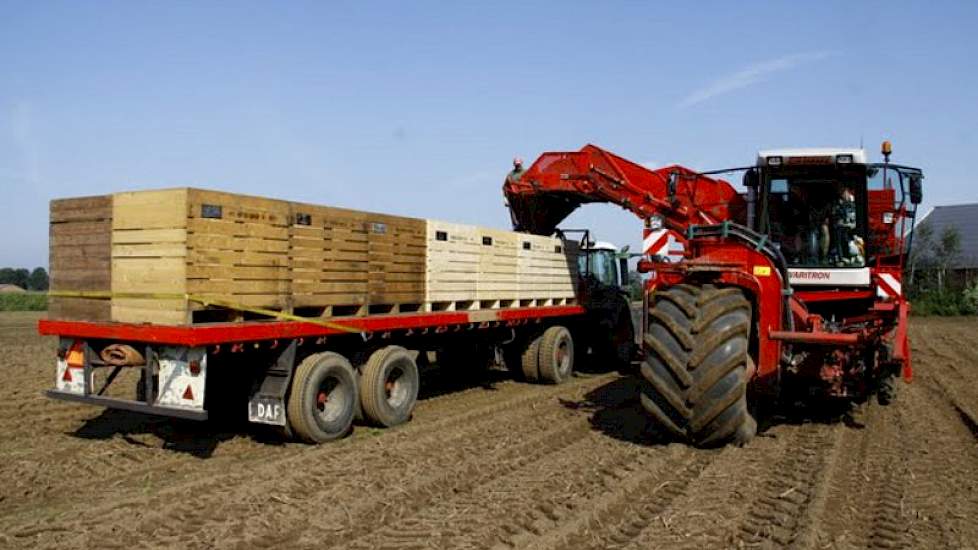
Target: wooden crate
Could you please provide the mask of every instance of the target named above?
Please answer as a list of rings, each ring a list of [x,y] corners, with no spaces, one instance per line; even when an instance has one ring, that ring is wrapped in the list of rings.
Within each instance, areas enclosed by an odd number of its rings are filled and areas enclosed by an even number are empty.
[[[50,202],[49,254],[50,288],[54,291],[70,291],[109,290],[111,283],[111,250],[112,196],[100,196],[54,200]],[[52,318],[75,320],[108,321],[111,317],[111,304],[109,299],[59,297],[51,296],[48,302],[48,315]]]
[[[146,297],[117,297],[112,300],[112,320],[123,322],[148,322],[160,324],[184,324],[193,321],[194,313],[203,320],[224,320],[228,311],[218,309],[220,315],[210,315],[214,308],[206,308],[198,302],[171,296],[187,294],[255,307],[281,310],[289,307],[290,296],[289,265],[289,203],[234,194],[193,189],[168,190],[119,193],[113,196],[112,249],[112,292],[117,293],[139,293]]]
[[[573,300],[576,260],[559,239],[430,220],[417,219],[195,189],[183,188],[119,193],[110,196],[54,201],[51,206],[51,251],[52,283],[55,290],[113,292],[113,299],[53,298],[52,317],[171,325],[252,319],[260,316],[246,308],[259,308],[307,316],[337,316],[562,304]],[[197,298],[235,304],[242,308],[202,304]]]
[[[339,312],[369,313],[372,309],[380,313],[419,309],[425,298],[424,287],[425,244],[423,220],[305,204],[293,204],[293,214],[290,229],[290,260],[293,297],[296,306],[304,309],[325,308],[323,315],[335,314]]]
[[[577,247],[575,243],[567,242],[555,237],[544,237],[535,235],[521,234],[518,252],[517,269],[519,285],[518,296],[522,305],[548,305],[563,304],[574,298],[577,276]]]
[[[426,289],[425,302],[429,309],[438,310],[473,309],[477,307],[477,283],[482,245],[480,228],[471,226],[433,220],[428,220],[426,230],[427,249],[426,270]]]
[[[562,239],[428,220],[427,300],[428,308],[435,310],[451,310],[564,304],[573,302],[576,279],[576,248],[568,250]]]

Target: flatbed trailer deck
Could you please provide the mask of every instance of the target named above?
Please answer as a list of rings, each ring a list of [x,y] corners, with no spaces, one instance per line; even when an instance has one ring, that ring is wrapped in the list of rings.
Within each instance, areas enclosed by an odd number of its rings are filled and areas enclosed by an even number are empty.
[[[570,376],[574,360],[574,338],[586,339],[587,310],[582,304],[479,310],[376,315],[328,319],[244,321],[181,326],[46,319],[38,322],[39,334],[59,337],[56,387],[45,394],[51,398],[176,418],[207,420],[215,410],[230,409],[240,415],[247,404],[249,422],[277,426],[282,433],[315,444],[348,434],[355,417],[386,427],[409,420],[420,384],[417,363],[426,360],[428,350],[453,369],[476,369],[504,356],[507,366],[528,381],[560,383]],[[139,369],[140,375],[133,400],[105,394],[124,369]],[[126,348],[136,360],[114,361],[105,359],[107,348]]]

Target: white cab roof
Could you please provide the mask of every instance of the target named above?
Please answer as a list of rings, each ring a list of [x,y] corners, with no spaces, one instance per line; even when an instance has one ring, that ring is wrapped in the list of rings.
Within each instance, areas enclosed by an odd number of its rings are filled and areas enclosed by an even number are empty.
[[[612,243],[604,241],[596,241],[591,246],[584,248],[587,250],[609,250],[617,252],[618,248]]]
[[[832,156],[849,154],[853,156],[853,162],[859,164],[866,164],[867,158],[865,149],[855,148],[838,148],[827,147],[823,148],[793,148],[762,150],[758,154],[758,165],[766,165],[765,158],[772,156],[780,156],[786,159],[790,157],[819,156]]]

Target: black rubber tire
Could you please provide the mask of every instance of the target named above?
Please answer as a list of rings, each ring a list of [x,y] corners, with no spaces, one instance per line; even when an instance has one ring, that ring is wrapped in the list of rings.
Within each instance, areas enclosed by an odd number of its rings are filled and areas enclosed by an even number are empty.
[[[521,367],[524,380],[528,382],[536,382],[540,379],[539,366],[539,352],[542,335],[533,338],[528,342],[522,354],[521,363]]]
[[[744,444],[755,436],[757,425],[748,408],[746,395],[751,317],[751,305],[739,289],[707,286],[679,285],[656,293],[649,313],[649,326],[644,338],[645,358],[641,366],[643,380],[641,398],[642,405],[664,432],[697,447],[714,447],[729,444]]]
[[[410,419],[416,404],[420,383],[419,373],[414,359],[409,351],[399,346],[388,346],[375,351],[361,371],[360,398],[364,419],[371,424],[382,427],[391,427],[404,423]]]
[[[306,357],[296,369],[291,383],[286,410],[288,423],[292,433],[298,440],[308,443],[322,443],[340,438],[348,434],[352,427],[358,399],[357,374],[347,359],[335,352],[323,352]]]
[[[569,330],[562,326],[552,326],[545,331],[540,340],[538,354],[538,362],[539,379],[544,382],[552,384],[560,384],[571,378],[573,373],[575,356],[573,339]]]
[[[520,380],[524,379],[522,368],[522,348],[514,342],[503,346],[503,359],[505,368],[515,379]]]

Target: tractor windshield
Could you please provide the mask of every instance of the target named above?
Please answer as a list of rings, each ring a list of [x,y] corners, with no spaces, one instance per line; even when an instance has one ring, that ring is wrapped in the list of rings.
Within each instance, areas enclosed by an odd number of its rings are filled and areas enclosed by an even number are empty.
[[[770,173],[766,183],[766,206],[762,220],[762,228],[768,231],[773,241],[778,242],[789,265],[797,267],[862,267],[866,266],[865,241],[865,217],[866,183],[864,170],[861,180],[855,171],[847,173],[833,169],[831,173],[818,174],[816,170],[776,173]]]
[[[584,276],[589,276],[593,277],[603,284],[609,286],[615,286],[619,283],[618,263],[615,251],[602,249],[586,249],[578,256],[579,272]]]

